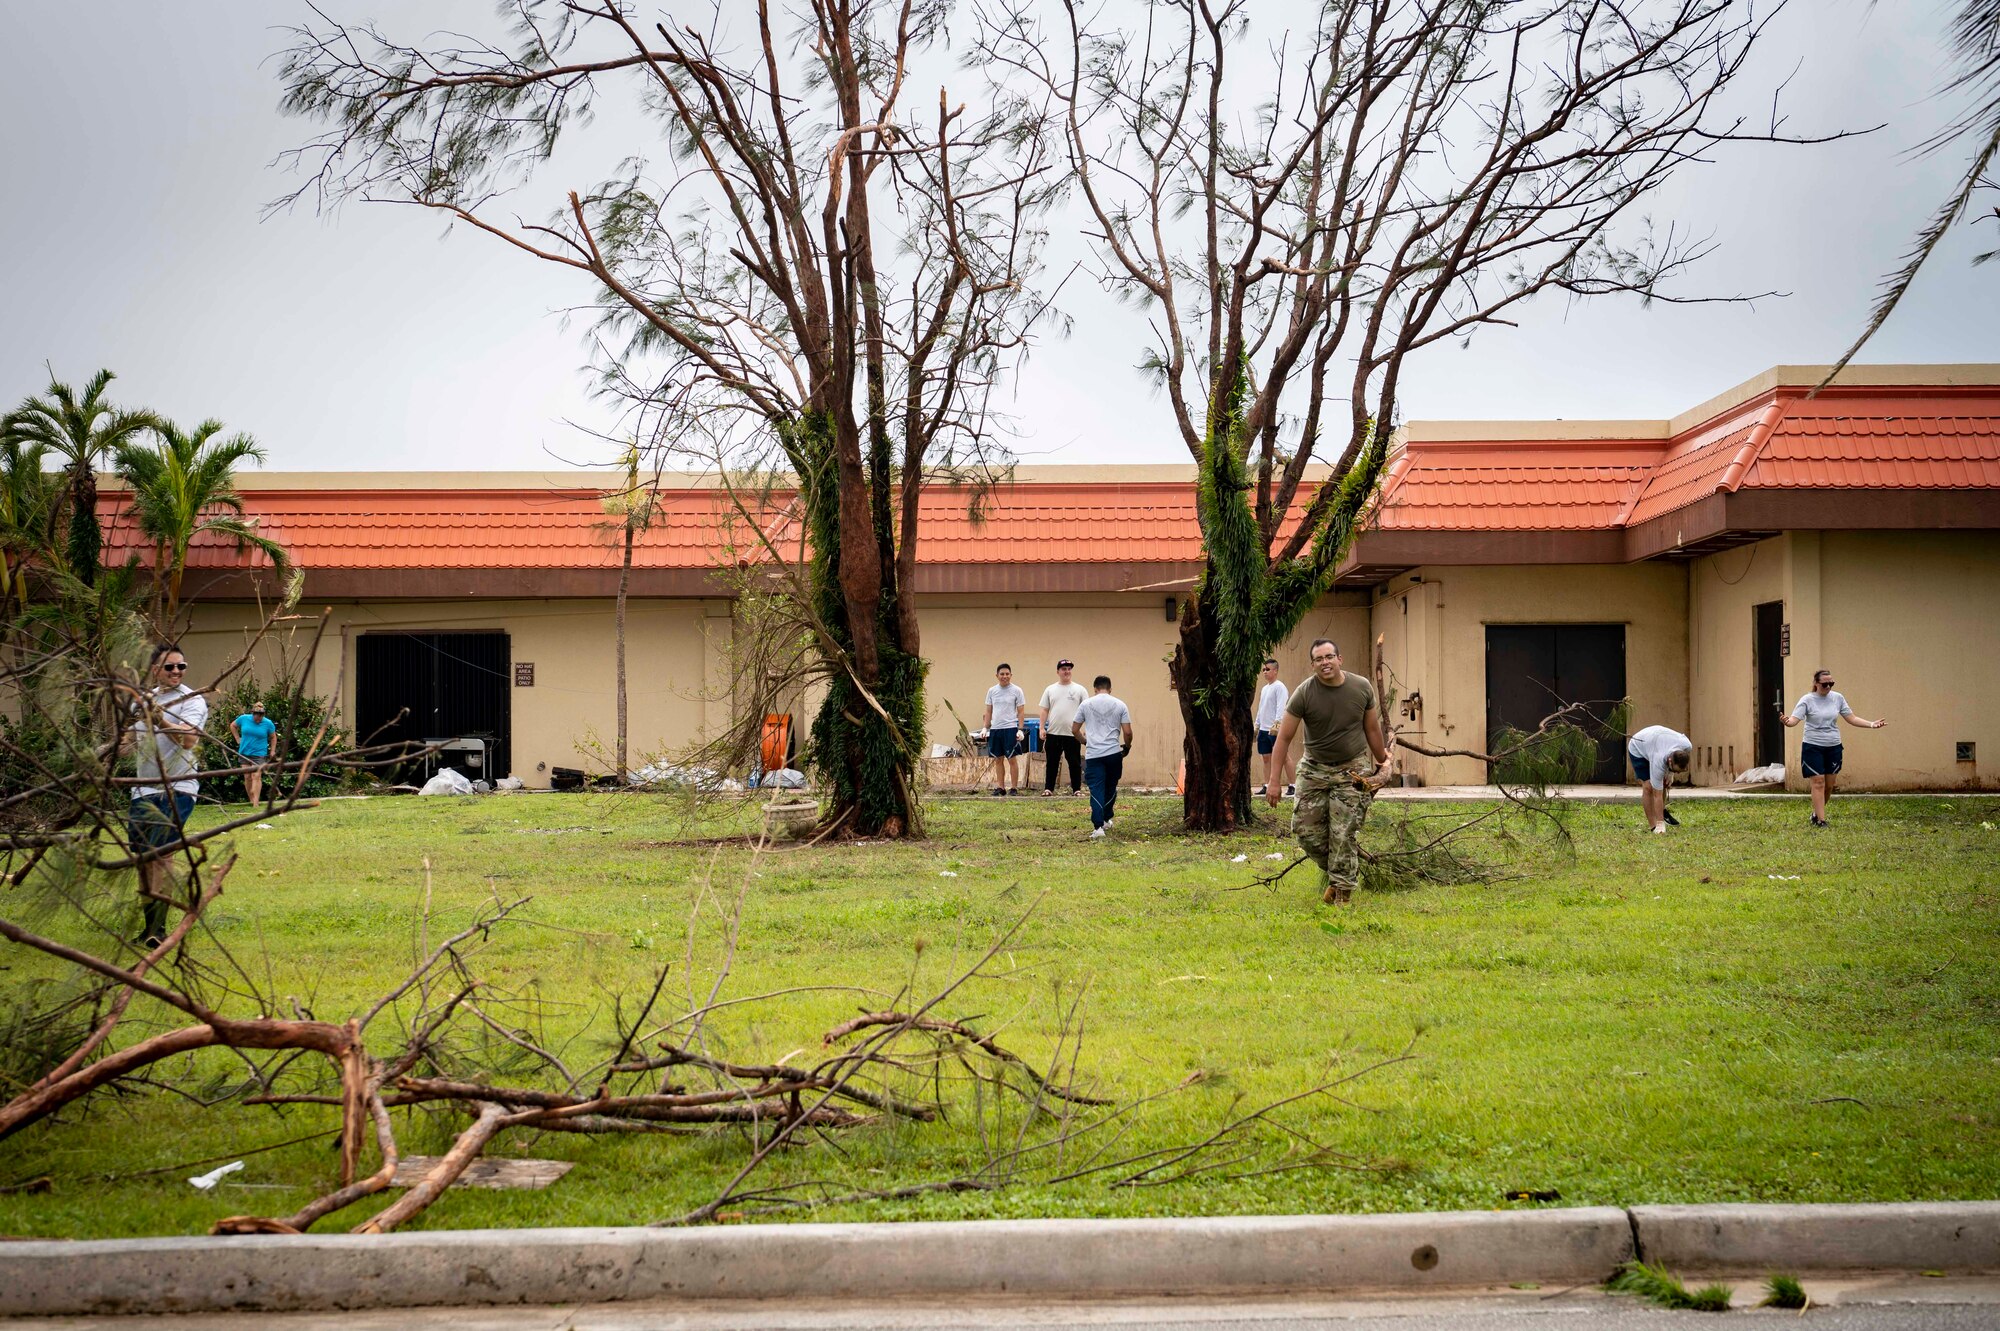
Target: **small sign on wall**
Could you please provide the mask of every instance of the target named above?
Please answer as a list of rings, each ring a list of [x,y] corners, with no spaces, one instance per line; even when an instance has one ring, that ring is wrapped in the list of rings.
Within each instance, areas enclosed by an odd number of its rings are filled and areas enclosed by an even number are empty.
[[[1789,657],[1791,653],[1791,643],[1790,626],[1787,621],[1781,625],[1780,640],[1780,657]],[[529,666],[530,682],[532,682],[532,667]]]
[[[513,666],[514,676],[514,686],[518,688],[534,687],[535,682],[535,664],[531,662],[522,662],[516,661]]]

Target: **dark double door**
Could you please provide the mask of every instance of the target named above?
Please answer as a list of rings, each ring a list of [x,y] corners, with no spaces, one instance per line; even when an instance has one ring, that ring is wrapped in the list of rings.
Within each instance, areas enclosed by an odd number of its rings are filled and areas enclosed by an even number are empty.
[[[1489,625],[1486,644],[1487,736],[1489,751],[1503,729],[1533,732],[1550,714],[1571,703],[1586,703],[1598,743],[1598,760],[1589,780],[1600,783],[1622,783],[1625,734],[1610,722],[1626,695],[1625,626],[1621,624],[1564,624],[1556,625]]]
[[[356,744],[410,743],[462,737],[477,737],[489,740],[489,772],[504,775],[511,772],[511,651],[509,635],[503,632],[365,632],[357,638]],[[396,775],[408,780],[418,774],[413,766]]]

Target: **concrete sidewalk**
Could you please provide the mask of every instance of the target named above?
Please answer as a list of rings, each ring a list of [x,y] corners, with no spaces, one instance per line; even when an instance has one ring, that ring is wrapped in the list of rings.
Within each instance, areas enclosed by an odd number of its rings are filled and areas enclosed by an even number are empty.
[[[475,1305],[577,1306],[637,1301],[966,1299],[1273,1298],[1361,1291],[1415,1292],[1527,1282],[1553,1289],[1598,1284],[1633,1257],[1681,1271],[1819,1273],[1850,1270],[2000,1272],[2000,1201],[1842,1206],[1717,1206],[1609,1207],[1386,1215],[854,1224],[780,1224],[691,1229],[569,1229],[157,1239],[0,1244],[0,1315],[261,1312]]]
[[[611,1304],[285,1313],[183,1314],[0,1320],[5,1331],[412,1331],[798,1331],[938,1331],[974,1326],[1000,1331],[1320,1331],[1668,1331],[1700,1324],[1701,1314],[1665,1312],[1630,1297],[1609,1295],[1597,1286],[1541,1288],[1524,1281],[1521,1287],[1476,1287],[1411,1294],[1319,1295],[1227,1299],[1138,1297],[1106,1300],[1008,1300],[1004,1299],[796,1301],[792,1300],[646,1301]],[[1985,1331],[2000,1323],[2000,1277],[1879,1276],[1806,1278],[1814,1326],[1830,1331]],[[1737,1284],[1732,1309],[1751,1309],[1762,1296],[1761,1281]],[[1689,1273],[1690,1285],[1708,1284],[1707,1273]]]

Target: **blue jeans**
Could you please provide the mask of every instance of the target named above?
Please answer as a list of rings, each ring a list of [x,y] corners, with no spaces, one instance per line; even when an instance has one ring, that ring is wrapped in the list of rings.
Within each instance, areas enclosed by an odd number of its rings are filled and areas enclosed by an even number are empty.
[[[1119,782],[1122,777],[1123,755],[1116,753],[1101,757],[1087,757],[1084,763],[1084,779],[1090,793],[1090,810],[1093,829],[1101,827],[1113,818]]]

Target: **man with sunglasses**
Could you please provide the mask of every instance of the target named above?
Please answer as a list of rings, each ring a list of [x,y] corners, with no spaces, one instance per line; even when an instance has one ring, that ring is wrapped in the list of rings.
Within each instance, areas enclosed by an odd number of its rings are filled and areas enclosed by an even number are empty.
[[[206,698],[186,684],[187,660],[178,648],[165,643],[154,649],[149,670],[151,693],[134,708],[135,718],[125,740],[135,750],[137,778],[128,818],[133,854],[144,857],[138,867],[144,924],[140,940],[145,947],[156,947],[166,934],[169,875],[166,851],[180,843],[199,788],[197,750],[209,710]]]
[[[1812,797],[1811,826],[1818,828],[1827,827],[1826,806],[1842,766],[1843,748],[1839,726],[1842,720],[1867,729],[1881,729],[1887,722],[1857,717],[1842,694],[1836,691],[1832,671],[1821,669],[1814,672],[1812,691],[1800,698],[1792,712],[1781,719],[1787,728],[1804,724],[1800,771],[1809,779]]]

